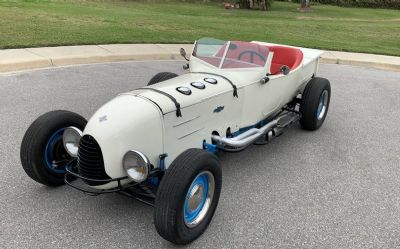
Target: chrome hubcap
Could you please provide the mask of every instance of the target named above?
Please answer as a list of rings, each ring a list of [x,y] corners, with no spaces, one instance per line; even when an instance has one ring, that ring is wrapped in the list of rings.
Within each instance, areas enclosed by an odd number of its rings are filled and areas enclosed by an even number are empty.
[[[184,219],[185,225],[191,228],[196,226],[203,221],[207,214],[210,208],[213,198],[215,187],[215,181],[212,173],[208,171],[204,171],[197,175],[193,181],[187,192],[184,207]]]
[[[204,186],[197,184],[196,184],[193,188],[191,192],[190,191],[188,206],[189,210],[193,212],[194,211],[199,207],[202,201],[203,194],[204,190]]]
[[[319,103],[316,115],[318,120],[321,120],[325,115],[327,109],[328,103],[328,90],[324,90],[320,97]]]

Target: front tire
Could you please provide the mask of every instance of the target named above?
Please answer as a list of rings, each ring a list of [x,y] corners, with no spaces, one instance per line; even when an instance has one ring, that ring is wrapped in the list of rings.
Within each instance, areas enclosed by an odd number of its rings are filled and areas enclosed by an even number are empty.
[[[85,118],[75,113],[67,111],[58,110],[56,111],[52,111],[42,115],[33,122],[28,129],[25,134],[22,141],[20,153],[21,162],[24,170],[32,179],[42,184],[49,186],[58,186],[64,184],[65,165],[72,159],[66,151],[63,145],[62,138],[64,129],[70,126],[73,126],[81,130],[85,128],[87,122]]]
[[[310,80],[306,86],[303,92],[302,97],[300,108],[301,117],[300,122],[302,129],[313,131],[319,129],[322,125],[327,115],[329,107],[331,94],[331,89],[330,82],[326,79],[317,77]]]
[[[154,222],[157,232],[165,239],[176,244],[188,244],[200,236],[206,229],[211,221],[218,204],[222,183],[222,174],[219,161],[216,156],[200,149],[189,149],[184,152],[175,159],[166,172],[159,186],[155,202],[154,215]]]

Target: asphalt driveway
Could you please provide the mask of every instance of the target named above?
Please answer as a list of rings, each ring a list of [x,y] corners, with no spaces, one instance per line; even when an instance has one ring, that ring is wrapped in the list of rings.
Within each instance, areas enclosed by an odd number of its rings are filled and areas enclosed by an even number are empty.
[[[348,66],[332,65],[320,65],[320,76],[330,79],[333,93],[331,105],[324,127],[315,132],[307,132],[294,125],[284,135],[265,146],[252,146],[243,152],[234,154],[222,154],[221,159],[223,167],[223,187],[219,206],[212,223],[204,235],[187,248],[400,248],[400,73]],[[22,169],[19,159],[19,149],[23,134],[31,122],[40,114],[55,109],[73,110],[88,118],[101,105],[118,93],[144,86],[151,76],[160,71],[170,71],[181,73],[182,62],[167,61],[163,62],[129,62],[79,66],[31,71],[0,75],[0,248],[170,248],[174,246],[157,236],[153,223],[153,209],[136,201],[116,194],[92,197],[65,186],[54,188],[45,187],[29,179]]]

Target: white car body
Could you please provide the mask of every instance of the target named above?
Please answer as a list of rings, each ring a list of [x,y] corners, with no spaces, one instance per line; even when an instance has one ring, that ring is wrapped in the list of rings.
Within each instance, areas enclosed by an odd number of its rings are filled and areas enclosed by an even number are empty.
[[[180,104],[181,116],[177,116],[177,108],[170,98],[156,91],[145,89],[139,89],[119,95],[104,105],[92,116],[82,134],[89,135],[95,138],[99,145],[103,155],[105,171],[110,178],[119,178],[128,175],[121,164],[125,153],[130,150],[141,151],[155,168],[167,169],[176,157],[189,148],[204,148],[204,144],[212,144],[211,134],[225,135],[228,128],[234,133],[245,127],[250,127],[267,118],[278,111],[302,92],[307,82],[317,73],[319,57],[322,51],[312,49],[292,47],[262,42],[251,42],[257,46],[274,47],[280,46],[292,48],[302,52],[303,57],[300,64],[286,75],[279,73],[268,76],[269,80],[266,84],[261,81],[266,75],[271,73],[271,64],[274,59],[274,52],[269,51],[266,61],[265,66],[246,68],[223,68],[214,66],[197,57],[192,55],[189,62],[189,72],[179,76],[156,84],[149,87],[166,93],[173,97]],[[188,87],[191,91],[191,95],[185,95],[177,91],[176,87]],[[197,89],[191,86],[190,82],[204,82],[206,89]],[[105,189],[116,187],[115,181],[94,188]],[[208,84],[203,78],[213,78],[217,80],[218,84]],[[237,88],[237,98],[233,94],[233,88],[227,77]],[[160,159],[160,155],[166,155],[165,159]],[[127,178],[123,183],[131,182]],[[230,48],[229,44],[225,47]]]

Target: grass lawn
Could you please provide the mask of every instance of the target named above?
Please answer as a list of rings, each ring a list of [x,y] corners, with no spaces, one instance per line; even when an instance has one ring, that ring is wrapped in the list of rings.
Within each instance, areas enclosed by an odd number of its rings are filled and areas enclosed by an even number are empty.
[[[297,11],[298,4],[283,2],[273,2],[273,11],[267,12],[248,10],[224,10],[221,4],[185,3],[166,0],[162,1],[78,0],[0,0],[0,48],[10,48],[86,44],[133,43],[191,43],[202,36],[236,40],[259,40],[315,48],[383,54],[400,56],[400,10],[394,10],[343,8],[325,5],[314,5],[311,13],[301,13]]]

